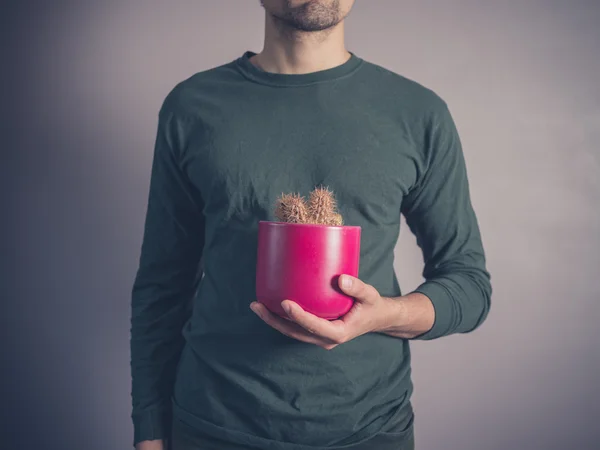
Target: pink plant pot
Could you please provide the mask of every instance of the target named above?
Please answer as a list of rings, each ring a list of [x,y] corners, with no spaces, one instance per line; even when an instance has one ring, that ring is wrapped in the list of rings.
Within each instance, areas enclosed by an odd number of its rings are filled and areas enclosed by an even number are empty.
[[[359,269],[361,226],[332,226],[309,224],[295,224],[280,222],[260,221],[258,229],[258,241],[256,287],[257,300],[278,316],[287,317],[281,306],[282,301],[288,299],[296,302],[305,310],[322,318],[330,320],[336,319],[345,314],[351,309],[354,299],[341,291],[338,284],[340,274],[348,274],[357,277]]]

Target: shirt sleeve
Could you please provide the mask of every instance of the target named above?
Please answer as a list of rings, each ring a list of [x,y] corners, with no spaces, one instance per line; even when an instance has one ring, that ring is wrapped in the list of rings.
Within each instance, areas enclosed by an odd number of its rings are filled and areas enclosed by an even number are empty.
[[[160,111],[152,165],[148,200],[139,265],[133,286],[131,301],[131,333],[130,338],[132,389],[132,417],[134,428],[134,445],[141,441],[167,438],[170,432],[171,410],[171,400],[176,370],[183,345],[182,329],[190,314],[190,306],[201,271],[200,264],[204,243],[204,230],[203,205],[199,194],[187,178],[181,167],[182,152],[186,148],[187,118],[178,118],[163,105]]]
[[[477,219],[471,202],[465,162],[461,144],[455,124],[445,102],[432,117],[427,126],[423,143],[424,160],[418,182],[403,201],[402,212],[422,251],[424,260],[423,276],[425,280],[415,291],[426,295],[431,301],[435,310],[435,321],[431,330],[414,339],[429,340],[457,333],[465,333],[475,330],[486,318],[490,309],[492,289]]]

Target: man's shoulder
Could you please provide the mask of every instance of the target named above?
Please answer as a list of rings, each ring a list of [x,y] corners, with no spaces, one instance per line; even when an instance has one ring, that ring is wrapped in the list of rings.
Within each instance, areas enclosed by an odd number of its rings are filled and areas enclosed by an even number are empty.
[[[221,90],[224,84],[236,82],[240,80],[240,76],[235,67],[234,62],[229,62],[224,64],[197,72],[178,82],[172,87],[164,99],[161,111],[166,111],[173,112],[185,115],[193,112],[195,106],[204,99],[205,95]]]
[[[374,85],[385,91],[385,95],[393,101],[401,101],[409,104],[416,108],[431,112],[439,111],[447,108],[446,102],[434,89],[408,77],[383,66],[369,61],[364,61],[365,73],[372,81]]]

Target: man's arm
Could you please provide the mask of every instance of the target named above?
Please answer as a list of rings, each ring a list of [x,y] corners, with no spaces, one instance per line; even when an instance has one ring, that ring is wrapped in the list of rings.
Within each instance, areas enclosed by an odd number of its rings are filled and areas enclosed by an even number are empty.
[[[132,291],[131,314],[131,334],[132,416],[134,427],[134,445],[139,444],[138,448],[162,448],[161,440],[169,438],[171,418],[171,400],[176,368],[183,345],[182,329],[189,316],[189,306],[195,289],[204,242],[204,221],[200,196],[182,172],[180,163],[190,119],[177,117],[170,111],[166,101],[161,109],[155,145],[144,233],[139,266]]]
[[[423,274],[425,281],[414,292],[400,299],[397,327],[390,329],[389,334],[418,339],[429,340],[456,333],[466,333],[474,330],[486,319],[490,308],[492,288],[489,274],[486,269],[485,256],[477,220],[471,202],[465,162],[460,139],[449,110],[444,104],[429,122],[424,141],[424,158],[423,173],[417,185],[403,201],[402,212],[422,251],[425,263]]]
[[[345,316],[333,321],[325,320],[307,312],[291,300],[283,300],[282,305],[290,320],[280,318],[256,301],[249,306],[266,323],[289,337],[317,345],[329,350],[368,332],[378,332],[405,339],[433,339],[452,334],[471,332],[484,321],[489,311],[492,291],[489,274],[486,269],[484,253],[478,225],[471,203],[464,157],[455,125],[445,103],[430,121],[425,134],[419,181],[403,201],[402,212],[423,253],[425,264],[423,273],[425,280],[414,292],[398,297],[382,297],[375,288],[354,277],[345,274],[338,279],[342,291],[356,299],[354,306]]]

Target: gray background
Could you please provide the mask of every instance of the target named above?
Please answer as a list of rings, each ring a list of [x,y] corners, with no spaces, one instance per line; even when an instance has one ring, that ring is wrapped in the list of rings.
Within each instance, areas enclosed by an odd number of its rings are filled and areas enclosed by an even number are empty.
[[[476,211],[479,216],[494,286],[493,306],[487,322],[476,333],[413,345],[417,449],[600,449],[600,355],[597,325],[600,313],[600,1],[516,0],[510,1],[358,0],[348,23],[348,47],[358,55],[414,79],[437,91],[450,104],[463,139]],[[8,195],[2,288],[10,306],[3,315],[3,366],[10,382],[2,384],[4,443],[14,441],[10,449],[56,448],[105,449],[131,448],[129,380],[129,295],[139,252],[158,107],[174,84],[198,71],[230,61],[246,50],[261,50],[264,15],[256,0],[89,1],[20,2],[4,15],[3,102],[3,193]],[[411,234],[404,228],[397,250],[397,270],[405,291],[419,284],[422,259]]]

